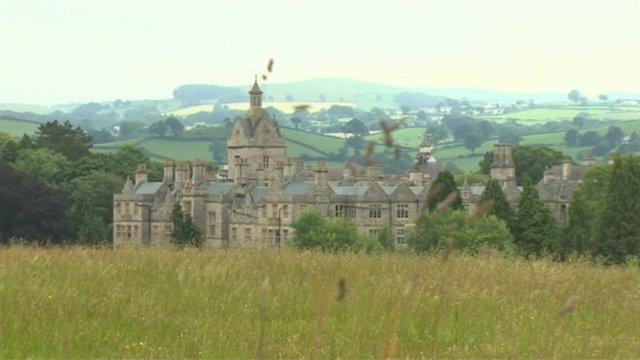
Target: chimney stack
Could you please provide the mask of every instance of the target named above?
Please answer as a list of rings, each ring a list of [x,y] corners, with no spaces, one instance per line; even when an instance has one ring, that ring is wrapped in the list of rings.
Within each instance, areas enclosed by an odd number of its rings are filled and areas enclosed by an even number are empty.
[[[177,186],[180,186],[185,184],[189,182],[189,166],[187,163],[181,162],[176,165],[175,172],[175,182]]]
[[[135,174],[135,183],[136,187],[140,184],[148,181],[148,177],[145,164],[139,164],[137,167]]]
[[[565,180],[569,179],[571,176],[571,169],[572,163],[570,158],[569,157],[565,157],[563,160],[562,167],[562,179]]]
[[[318,161],[316,167],[314,171],[314,183],[316,187],[321,188],[326,188],[328,185],[328,177],[327,172],[328,172],[325,164],[324,161]]]
[[[164,165],[163,182],[166,184],[172,184],[174,180],[174,173],[173,162],[170,160],[166,160]]]
[[[204,159],[195,159],[193,163],[192,176],[192,181],[194,185],[206,179],[206,167]]]

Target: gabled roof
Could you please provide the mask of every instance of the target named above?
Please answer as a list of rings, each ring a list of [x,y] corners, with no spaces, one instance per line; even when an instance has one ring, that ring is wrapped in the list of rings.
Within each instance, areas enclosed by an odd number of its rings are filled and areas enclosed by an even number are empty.
[[[251,197],[254,203],[257,204],[261,203],[263,198],[267,195],[268,191],[268,188],[261,186],[254,186],[249,190],[249,194]]]
[[[221,194],[225,195],[230,193],[234,187],[234,183],[230,182],[210,182],[207,188],[210,195],[216,195]]]
[[[368,185],[355,184],[353,185],[329,185],[336,195],[343,196],[361,196],[365,194],[369,187]]]
[[[159,190],[163,183],[161,182],[146,182],[139,184],[135,191],[136,195],[153,195]]]
[[[314,183],[306,181],[304,182],[290,182],[285,185],[282,193],[286,196],[303,195],[307,195],[312,191],[314,187]]]

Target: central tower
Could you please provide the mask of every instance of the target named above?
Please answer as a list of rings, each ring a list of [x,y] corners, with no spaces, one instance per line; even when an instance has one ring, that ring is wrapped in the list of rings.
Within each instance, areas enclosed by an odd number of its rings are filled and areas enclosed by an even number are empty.
[[[256,78],[249,92],[249,109],[244,116],[236,119],[228,138],[227,155],[229,177],[240,183],[256,183],[260,185],[266,185],[278,178],[277,173],[286,159],[286,148],[285,139],[281,134],[275,118],[269,116],[267,112],[262,108],[262,91],[259,86]]]

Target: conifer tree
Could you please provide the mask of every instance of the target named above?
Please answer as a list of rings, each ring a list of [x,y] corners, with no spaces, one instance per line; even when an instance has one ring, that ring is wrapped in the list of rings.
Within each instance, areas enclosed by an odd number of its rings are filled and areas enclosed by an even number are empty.
[[[199,247],[202,242],[202,233],[195,225],[192,218],[189,214],[184,214],[180,204],[176,203],[173,208],[171,216],[172,225],[171,242],[176,245],[183,247],[184,246],[190,246]]]
[[[453,193],[457,194],[457,195],[449,207],[449,209],[456,210],[462,209],[462,201],[459,195],[454,176],[451,172],[446,170],[439,173],[435,181],[430,186],[428,198],[428,207],[431,212],[435,210],[439,203],[440,203]]]
[[[493,179],[487,183],[484,191],[480,199],[479,203],[482,203],[486,201],[493,201],[493,205],[487,215],[493,215],[502,220],[510,227],[512,226],[514,217],[514,211],[511,205],[507,201],[506,197],[498,181]]]
[[[551,210],[541,201],[537,190],[529,178],[526,178],[524,182],[524,188],[519,200],[516,213],[515,222],[512,230],[515,238],[516,244],[523,253],[527,255],[536,255],[548,250],[553,250],[558,240],[558,230]]]
[[[616,156],[611,171],[611,177],[608,187],[604,207],[599,225],[599,233],[596,254],[603,256],[616,263],[622,262],[626,256],[640,256],[640,159],[627,156],[620,157]]]

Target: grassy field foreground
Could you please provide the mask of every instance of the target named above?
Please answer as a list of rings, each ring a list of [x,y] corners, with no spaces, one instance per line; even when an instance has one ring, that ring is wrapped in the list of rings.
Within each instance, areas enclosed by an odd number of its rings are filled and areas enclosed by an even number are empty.
[[[543,261],[508,260],[485,257],[444,259],[400,254],[360,255],[331,255],[293,252],[177,251],[169,248],[106,250],[75,248],[38,249],[23,247],[0,247],[0,358],[31,357],[72,357],[147,358],[220,357],[231,358],[278,357],[486,357],[585,358],[638,357],[640,350],[640,271],[631,268],[599,267],[581,263],[559,264]]]

